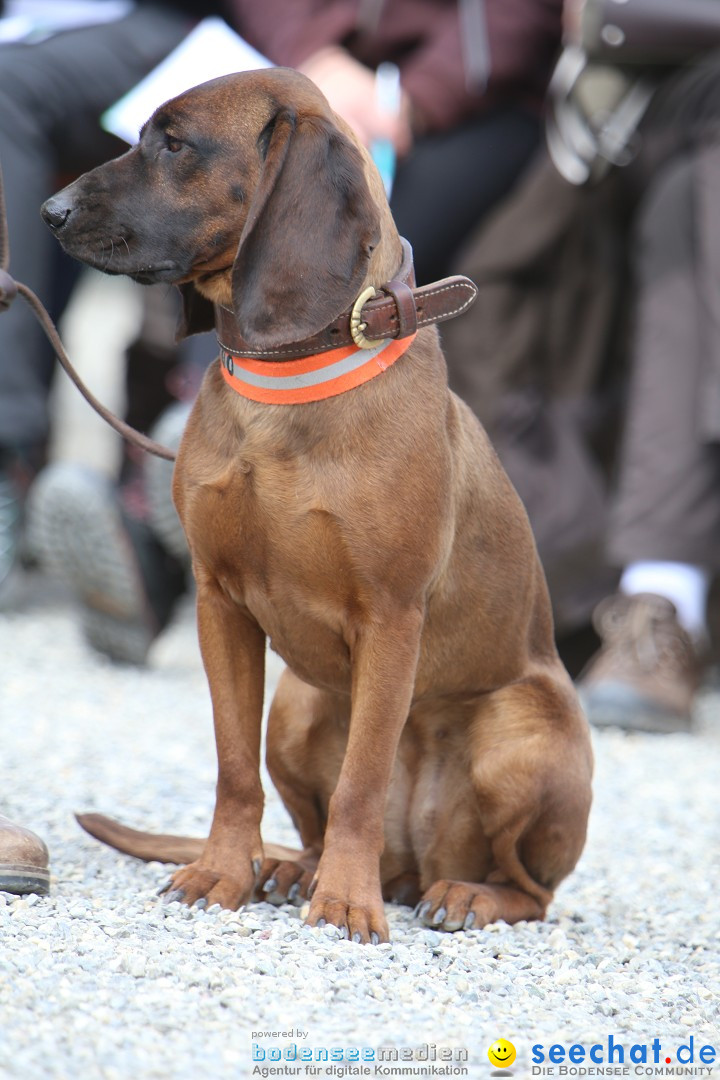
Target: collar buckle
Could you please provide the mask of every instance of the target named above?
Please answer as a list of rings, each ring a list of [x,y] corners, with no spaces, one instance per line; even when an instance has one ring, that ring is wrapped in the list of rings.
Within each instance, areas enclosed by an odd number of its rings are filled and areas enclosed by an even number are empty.
[[[375,347],[384,339],[368,339],[363,332],[367,327],[367,323],[362,321],[362,309],[365,303],[374,298],[377,294],[374,286],[368,286],[358,296],[354,303],[350,313],[350,331],[354,344],[361,349],[370,349]]]

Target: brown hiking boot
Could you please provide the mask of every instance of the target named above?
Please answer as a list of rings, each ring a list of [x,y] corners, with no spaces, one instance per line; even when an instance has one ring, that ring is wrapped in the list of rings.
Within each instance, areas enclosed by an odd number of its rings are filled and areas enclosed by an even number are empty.
[[[578,690],[589,721],[596,726],[615,726],[631,730],[665,733],[690,731],[691,711],[702,668],[691,638],[679,623],[674,605],[662,596],[646,593],[630,596],[619,594],[605,600],[594,610],[593,623],[602,641],[602,648],[590,661],[578,682]]]
[[[36,834],[0,815],[0,891],[18,894],[34,893],[40,895],[45,895],[49,892],[50,878],[48,867],[48,851],[46,845]]]

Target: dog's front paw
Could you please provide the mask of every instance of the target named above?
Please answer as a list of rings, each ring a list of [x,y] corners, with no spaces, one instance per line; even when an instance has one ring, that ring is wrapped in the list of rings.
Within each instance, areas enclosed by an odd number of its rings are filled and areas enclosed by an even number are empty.
[[[236,910],[251,900],[260,863],[248,863],[248,870],[244,873],[233,867],[233,872],[225,872],[203,865],[202,861],[198,860],[176,871],[160,892],[166,902],[179,901],[190,906],[195,905],[206,907],[217,905],[228,910]]]
[[[344,937],[356,943],[369,944],[376,944],[389,941],[389,930],[381,897],[376,902],[370,901],[354,903],[350,901],[341,901],[320,893],[318,888],[313,896],[305,921],[310,926],[322,926],[329,924],[338,927]]]

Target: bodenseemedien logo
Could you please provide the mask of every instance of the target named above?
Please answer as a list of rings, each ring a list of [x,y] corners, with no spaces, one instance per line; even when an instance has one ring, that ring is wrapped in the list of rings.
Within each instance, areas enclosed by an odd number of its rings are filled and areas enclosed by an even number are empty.
[[[338,1046],[298,1045],[295,1041],[284,1044],[263,1044],[252,1041],[253,1074],[265,1080],[276,1077],[333,1077],[337,1080],[359,1076],[379,1076],[396,1077],[400,1072],[403,1077],[468,1077],[468,1048],[440,1046],[434,1043],[426,1043],[415,1046],[396,1046],[386,1045],[378,1047],[359,1045]]]

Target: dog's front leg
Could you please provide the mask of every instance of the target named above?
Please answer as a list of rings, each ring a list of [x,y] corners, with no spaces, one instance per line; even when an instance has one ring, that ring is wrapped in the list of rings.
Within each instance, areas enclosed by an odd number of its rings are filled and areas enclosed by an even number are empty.
[[[218,775],[215,810],[210,834],[200,858],[173,874],[170,897],[192,904],[204,897],[208,905],[216,904],[235,910],[251,898],[263,855],[260,827],[263,808],[263,795],[259,774],[264,675],[265,635],[220,589],[216,582],[202,573],[196,573],[198,580],[197,611],[200,646],[211,692],[218,762]]]
[[[391,614],[363,625],[352,645],[352,706],[347,746],[337,785],[330,802],[323,849],[307,921],[311,925],[335,924],[357,943],[388,941],[388,928],[382,900],[379,863],[384,844],[384,816],[387,793],[399,739],[410,709],[415,678],[423,619],[421,613],[414,610]]]

